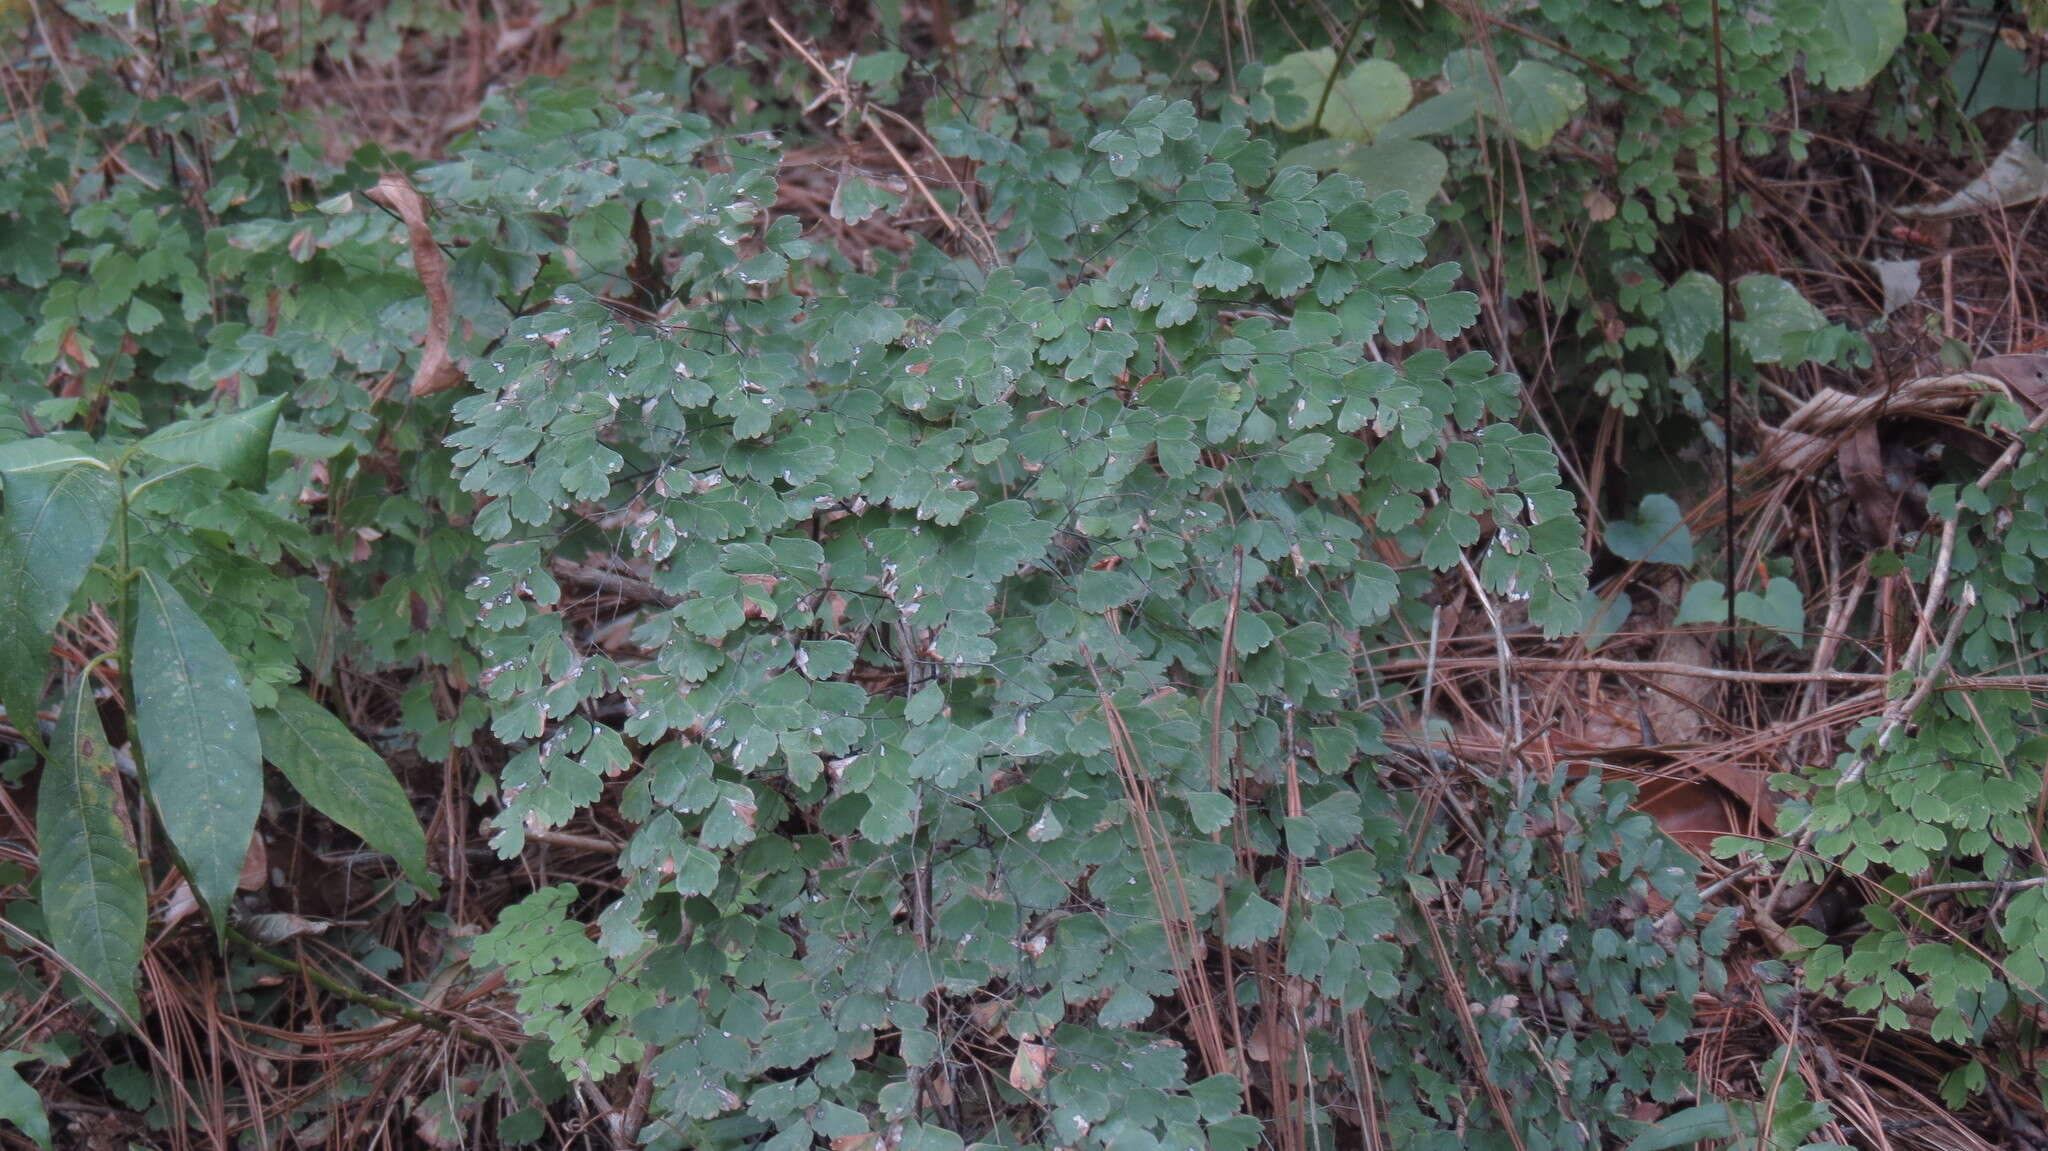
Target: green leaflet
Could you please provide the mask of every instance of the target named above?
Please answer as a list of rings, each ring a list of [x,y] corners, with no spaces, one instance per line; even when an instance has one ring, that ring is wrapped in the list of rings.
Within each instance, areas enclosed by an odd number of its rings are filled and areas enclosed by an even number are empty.
[[[0,704],[24,731],[33,731],[33,714],[41,698],[48,661],[51,634],[105,540],[119,502],[113,474],[95,460],[70,457],[4,472],[6,506],[0,513]]]
[[[157,813],[197,892],[214,917],[217,937],[225,932],[225,914],[245,858],[261,802],[261,747],[256,721],[242,677],[226,650],[172,588],[154,573],[144,572],[137,582],[133,677],[137,727]]]
[[[117,1019],[140,1020],[135,984],[146,938],[147,904],[137,851],[121,811],[119,774],[93,699],[90,676],[81,676],[68,696],[39,785],[36,821],[40,858],[40,900],[51,946],[91,984],[105,992]],[[88,994],[106,1010],[110,1004],[88,990]]]
[[[1548,143],[1587,102],[1587,93],[1584,83],[1575,76],[1554,66],[1533,60],[1522,60],[1502,79],[1502,90],[1507,103],[1507,113],[1515,138],[1526,147],[1538,148]]]
[[[140,448],[159,458],[170,462],[194,464],[220,472],[246,488],[263,488],[271,443],[284,398],[280,396],[241,411],[169,424],[141,441]]]
[[[257,721],[264,755],[313,806],[363,839],[370,847],[394,856],[414,883],[431,892],[438,886],[426,863],[426,837],[404,791],[385,762],[349,730],[343,722],[298,689],[280,687],[276,706],[259,713]]]

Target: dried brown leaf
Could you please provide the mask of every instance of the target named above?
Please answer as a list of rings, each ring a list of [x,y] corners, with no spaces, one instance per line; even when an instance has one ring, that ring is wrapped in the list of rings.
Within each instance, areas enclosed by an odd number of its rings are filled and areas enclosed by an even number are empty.
[[[406,227],[416,271],[428,298],[430,314],[421,357],[410,386],[411,396],[426,396],[455,386],[463,380],[463,373],[450,357],[448,345],[452,308],[445,258],[427,224],[427,201],[402,174],[388,174],[365,194],[398,215]]]

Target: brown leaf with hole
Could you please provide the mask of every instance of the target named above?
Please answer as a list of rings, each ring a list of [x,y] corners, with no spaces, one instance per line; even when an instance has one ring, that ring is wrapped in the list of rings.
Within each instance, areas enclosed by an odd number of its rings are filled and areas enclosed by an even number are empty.
[[[416,271],[428,298],[430,312],[422,355],[409,388],[412,396],[419,397],[445,390],[462,382],[463,373],[450,357],[448,345],[452,308],[445,258],[427,225],[427,202],[404,175],[388,174],[365,194],[398,215],[405,224]]]

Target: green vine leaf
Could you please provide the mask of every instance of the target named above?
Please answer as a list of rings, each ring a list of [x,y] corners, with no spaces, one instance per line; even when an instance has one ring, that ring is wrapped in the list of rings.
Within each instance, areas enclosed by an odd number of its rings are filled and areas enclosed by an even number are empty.
[[[262,801],[261,771],[262,749],[256,720],[241,673],[210,629],[157,574],[144,571],[137,582],[133,674],[137,727],[156,811],[199,897],[213,916],[217,938],[224,935],[227,909],[244,862]]]

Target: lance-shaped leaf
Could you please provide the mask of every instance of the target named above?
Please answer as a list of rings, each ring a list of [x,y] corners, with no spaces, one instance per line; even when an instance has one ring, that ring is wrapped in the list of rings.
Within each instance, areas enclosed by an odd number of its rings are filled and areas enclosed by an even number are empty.
[[[277,397],[247,409],[223,415],[174,422],[145,438],[138,446],[158,458],[177,463],[191,463],[218,471],[245,487],[260,489],[265,481],[271,444],[284,397]]]
[[[46,676],[52,632],[106,538],[119,504],[115,478],[99,461],[76,457],[55,460],[4,472],[5,508],[0,513],[0,701],[18,729],[31,732]]]
[[[214,916],[217,936],[225,931],[224,915],[242,868],[261,803],[261,745],[253,709],[239,671],[216,637],[170,586],[153,573],[144,572],[136,586],[137,610],[133,646],[137,725],[156,811],[198,895]]]
[[[41,904],[51,946],[85,979],[89,995],[112,1015],[132,1021],[141,1018],[134,986],[146,939],[147,905],[137,850],[121,813],[119,775],[92,697],[90,676],[82,676],[68,696],[39,785],[36,824],[41,853],[40,884]]]
[[[383,759],[354,735],[341,720],[296,688],[279,688],[276,706],[261,713],[258,719],[264,756],[281,770],[303,798],[372,847],[394,857],[414,883],[431,890],[437,885],[427,866],[425,834],[404,791]]]

